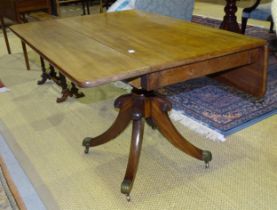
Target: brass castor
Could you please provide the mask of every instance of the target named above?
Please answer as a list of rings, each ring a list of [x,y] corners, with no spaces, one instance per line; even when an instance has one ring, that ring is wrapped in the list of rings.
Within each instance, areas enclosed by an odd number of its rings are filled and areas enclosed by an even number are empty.
[[[204,150],[202,154],[203,159],[205,163],[205,168],[209,168],[209,163],[212,159],[212,153],[210,151]]]
[[[85,147],[84,153],[87,154],[88,154],[89,151],[91,138],[90,137],[86,137],[83,141],[82,145]]]
[[[126,196],[127,201],[130,202],[131,200],[130,196],[130,192],[132,187],[132,182],[129,180],[123,180],[122,184],[121,185],[121,193],[125,194]]]

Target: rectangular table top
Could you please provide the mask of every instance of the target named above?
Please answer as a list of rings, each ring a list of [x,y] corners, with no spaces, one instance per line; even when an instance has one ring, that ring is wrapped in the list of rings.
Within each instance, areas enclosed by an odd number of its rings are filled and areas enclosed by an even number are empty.
[[[197,24],[176,19],[143,12],[135,10],[110,13],[104,13],[96,15],[82,16],[16,25],[11,26],[11,30],[70,79],[81,87],[92,87],[118,80],[129,79],[139,77],[150,73],[197,62],[212,59],[226,55],[258,48],[266,45],[266,41],[226,31],[212,28]]]

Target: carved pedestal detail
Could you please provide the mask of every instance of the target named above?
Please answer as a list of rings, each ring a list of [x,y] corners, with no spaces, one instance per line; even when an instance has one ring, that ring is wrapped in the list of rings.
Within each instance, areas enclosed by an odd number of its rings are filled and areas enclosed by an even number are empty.
[[[133,89],[132,94],[123,95],[116,99],[114,106],[119,109],[119,113],[116,119],[110,128],[102,134],[93,138],[88,137],[83,140],[83,145],[85,148],[85,153],[88,153],[90,147],[94,147],[108,142],[117,137],[124,130],[132,120],[132,133],[129,158],[124,179],[121,185],[121,192],[127,196],[127,200],[130,201],[130,194],[135,178],[138,166],[143,137],[145,118],[151,127],[158,129],[163,134],[166,139],[176,147],[187,154],[197,159],[202,160],[207,164],[211,161],[212,157],[211,153],[208,151],[202,150],[196,147],[186,140],[176,129],[169,118],[168,113],[172,107],[170,102],[166,99],[160,96],[155,95],[152,91],[148,92],[143,90]]]

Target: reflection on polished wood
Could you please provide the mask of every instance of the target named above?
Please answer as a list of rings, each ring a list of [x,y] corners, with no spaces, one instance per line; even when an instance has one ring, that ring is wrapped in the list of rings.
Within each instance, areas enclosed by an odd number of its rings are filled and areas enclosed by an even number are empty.
[[[128,11],[87,16],[75,17],[38,23],[29,23],[25,25],[12,26],[12,30],[26,43],[46,59],[65,76],[78,86],[88,88],[120,80],[126,81],[134,87],[131,94],[120,96],[115,102],[115,107],[119,109],[119,113],[115,121],[107,131],[96,137],[88,137],[84,139],[83,144],[86,154],[90,147],[94,147],[108,142],[117,137],[127,126],[131,121],[133,126],[129,158],[125,176],[121,186],[121,192],[127,195],[128,200],[133,185],[138,165],[145,121],[152,127],[157,129],[176,147],[190,156],[208,163],[212,157],[209,151],[199,149],[184,139],[171,122],[168,116],[172,104],[162,97],[155,95],[154,91],[165,86],[206,75],[210,75],[233,86],[258,97],[262,96],[266,91],[267,68],[267,49],[265,41],[222,30],[212,28],[167,17],[156,15],[134,10]],[[34,30],[41,33],[33,34]]]

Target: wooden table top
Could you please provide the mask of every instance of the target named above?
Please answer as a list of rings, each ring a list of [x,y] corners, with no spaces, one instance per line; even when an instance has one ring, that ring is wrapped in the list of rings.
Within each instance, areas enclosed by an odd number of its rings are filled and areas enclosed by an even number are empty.
[[[230,32],[223,30],[216,29],[193,23],[134,10],[127,11],[75,17],[16,25],[10,27],[13,31],[36,51],[45,58],[80,87],[92,87],[118,80],[128,79],[138,77],[153,72],[180,66],[214,58],[259,47],[266,45],[265,41]]]

